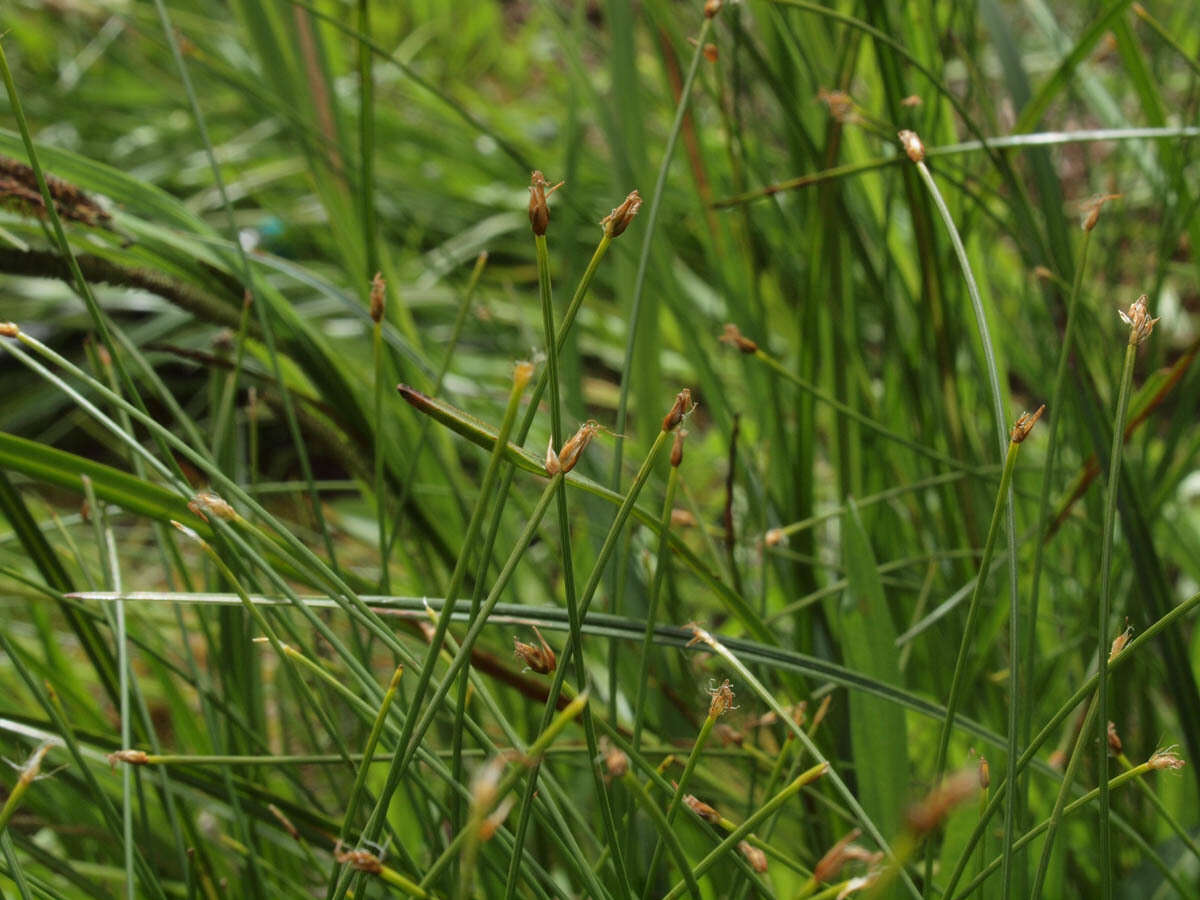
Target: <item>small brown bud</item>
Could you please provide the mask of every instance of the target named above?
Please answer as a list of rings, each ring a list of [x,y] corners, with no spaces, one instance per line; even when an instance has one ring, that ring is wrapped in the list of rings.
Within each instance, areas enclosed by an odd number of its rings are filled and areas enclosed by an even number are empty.
[[[622,778],[628,770],[629,764],[629,757],[616,746],[610,744],[606,739],[601,742],[601,752],[607,774],[607,780]]]
[[[217,494],[209,491],[203,491],[197,493],[188,504],[188,508],[201,519],[208,521],[208,516],[211,515],[226,521],[232,521],[237,517],[235,511],[231,505]]]
[[[1043,265],[1038,265],[1032,270],[1035,277],[1044,280],[1054,280],[1056,276],[1054,274],[1049,268]]]
[[[1057,771],[1062,771],[1066,763],[1066,752],[1060,749],[1056,749],[1051,754],[1046,763],[1053,769]]]
[[[674,441],[670,456],[670,465],[675,468],[679,467],[682,461],[684,440],[688,433],[685,429],[678,429],[675,434]]]
[[[1036,423],[1043,413],[1045,408],[1044,403],[1033,413],[1023,413],[1018,419],[1013,426],[1010,433],[1010,438],[1013,443],[1021,443],[1028,437]]]
[[[352,868],[365,873],[379,875],[383,870],[382,859],[366,850],[355,850],[343,851],[340,839],[334,849],[334,860],[340,864],[348,864]]]
[[[551,187],[540,170],[535,170],[531,176],[529,211],[529,216],[533,233],[538,236],[544,236],[547,230],[550,216],[547,202],[547,198],[563,185],[563,181]]]
[[[553,436],[548,441],[545,460],[544,464],[548,475],[553,476],[557,475],[561,470],[561,464],[558,456],[553,447]]]
[[[515,655],[526,663],[527,667],[538,674],[547,674],[553,672],[556,667],[556,655],[546,642],[536,626],[531,626],[541,646],[537,647],[514,638]]]
[[[516,364],[513,371],[513,379],[514,385],[520,390],[524,389],[532,378],[535,368],[533,364],[527,361],[523,361]]]
[[[717,46],[713,43],[706,43],[703,48],[703,53],[706,60],[710,63],[715,63],[719,57],[719,52]]]
[[[1122,198],[1122,194],[1107,194],[1105,195],[1098,195],[1083,204],[1082,210],[1084,214],[1082,225],[1083,230],[1088,231],[1092,231],[1098,222],[1099,215],[1104,204],[1110,200]]]
[[[922,141],[914,131],[908,130],[901,130],[898,134],[902,147],[911,160],[915,163],[923,161],[925,157],[925,148]]]
[[[723,0],[706,0],[704,8],[704,14],[706,18],[710,19],[715,17],[719,12],[723,4]]]
[[[684,387],[677,395],[672,407],[664,418],[661,429],[668,432],[674,430],[688,413],[694,408],[690,390]]]
[[[720,814],[711,806],[701,801],[693,795],[689,794],[683,797],[683,801],[693,813],[703,820],[712,824],[718,824],[721,819]]]
[[[634,190],[628,194],[624,201],[607,216],[601,222],[605,235],[611,239],[617,237],[625,231],[638,212],[642,203],[642,199],[638,191]]]
[[[922,99],[919,95],[911,94],[901,100],[901,106],[909,108],[914,108],[922,105]]]
[[[736,347],[739,351],[745,354],[753,354],[757,352],[758,348],[757,343],[743,336],[738,327],[732,323],[726,323],[721,337],[719,338],[720,342]]]
[[[835,879],[848,858],[847,849],[861,834],[861,829],[855,828],[831,847],[813,869],[813,880],[819,883],[827,883]]]
[[[548,474],[555,475],[560,471],[564,473],[570,472],[577,464],[583,453],[601,427],[595,420],[590,420],[579,427],[576,433],[564,443],[560,451],[554,453],[552,439],[548,445],[545,464]]]
[[[17,324],[13,322],[0,322],[0,337],[6,337],[15,338],[20,334],[20,330]]]
[[[108,754],[107,758],[111,766],[114,771],[118,762],[125,763],[132,765],[146,765],[148,762],[148,755],[142,750],[124,749]]]
[[[738,848],[754,871],[759,874],[766,873],[768,866],[768,861],[765,852],[761,849],[752,845],[747,840],[743,840],[738,843]]]
[[[1129,641],[1133,633],[1133,627],[1128,625],[1113,641],[1110,650],[1110,660],[1122,652]]]
[[[1146,305],[1147,295],[1143,294],[1129,307],[1128,311],[1118,310],[1119,315],[1124,323],[1130,326],[1129,344],[1138,345],[1150,336],[1154,326],[1159,319],[1150,317]]]
[[[926,798],[910,807],[905,816],[910,829],[918,834],[925,834],[933,830],[956,808],[976,793],[979,788],[978,774],[966,769],[946,777]]]
[[[1180,770],[1184,767],[1186,763],[1171,747],[1155,751],[1155,752],[1148,761],[1150,768],[1156,771],[1164,769]]]
[[[96,346],[97,357],[101,366],[105,369],[108,369],[112,367],[112,357],[107,347],[101,344]]]
[[[990,785],[990,768],[987,759],[981,756],[979,764],[978,773],[979,785],[981,789],[986,791]]]
[[[1123,752],[1123,745],[1115,726],[1115,722],[1109,721],[1107,725],[1107,739],[1110,752],[1115,756],[1120,756]]]
[[[672,526],[681,527],[693,527],[697,524],[694,515],[687,509],[677,507],[672,509],[671,514],[671,522]]]
[[[384,317],[385,305],[386,282],[378,271],[373,278],[370,291],[369,308],[371,318],[378,325]]]
[[[734,695],[729,682],[726,678],[718,688],[708,690],[711,698],[708,716],[713,719],[717,719],[728,710],[733,708]]]
[[[786,540],[786,535],[782,528],[777,527],[768,530],[764,536],[764,542],[766,546],[771,547],[777,546]]]
[[[845,124],[852,121],[854,117],[854,101],[848,93],[840,90],[828,91],[823,88],[818,91],[818,100],[826,105],[832,118],[837,122]]]

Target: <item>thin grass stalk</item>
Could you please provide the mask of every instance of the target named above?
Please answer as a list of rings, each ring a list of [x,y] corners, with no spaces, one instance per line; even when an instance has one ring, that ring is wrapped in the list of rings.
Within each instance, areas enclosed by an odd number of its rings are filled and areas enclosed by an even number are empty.
[[[1036,635],[1040,596],[1039,592],[1046,542],[1039,538],[1049,519],[1051,486],[1054,481],[1055,465],[1058,448],[1058,425],[1065,409],[1063,397],[1068,361],[1071,355],[1078,303],[1091,240],[1092,229],[1085,227],[1068,303],[1066,324],[1049,404],[1052,411],[1049,422],[1042,481],[1039,494],[1037,522],[1038,536],[1032,566],[1029,609],[1025,642],[1026,653],[1024,683],[1032,686],[1035,673],[1037,652]],[[1025,705],[1025,712],[1021,732],[1023,744],[1027,742],[1032,726],[1033,702]],[[1028,778],[1022,788],[1021,806],[1024,807],[1028,791]]]
[[[5,829],[0,835],[0,847],[3,851],[8,868],[8,875],[13,881],[22,900],[32,900],[31,888],[16,853],[10,834]]]
[[[982,301],[966,252],[954,221],[942,195],[923,160],[924,148],[915,134],[902,132],[902,139],[945,224],[966,282],[984,355],[1000,449],[1004,455],[1008,436],[997,363]],[[1018,751],[1018,714],[1021,703],[1019,684],[1020,656],[1020,610],[1019,605],[1014,498],[1010,480],[1004,495],[1010,598],[1009,623],[1009,730],[1006,754],[1007,780],[1013,781]],[[1015,827],[1017,791],[1008,794],[1005,812],[1004,862],[1002,869],[1002,896],[1009,897],[1013,877],[1011,848]],[[926,892],[932,881],[932,842],[927,846],[925,860]],[[915,155],[905,137],[906,133],[920,149],[920,155]],[[945,754],[943,749],[940,755],[944,766]],[[940,779],[942,772],[940,768],[935,776]]]
[[[1111,617],[1111,565],[1117,501],[1124,443],[1123,438],[1129,403],[1137,344],[1134,329],[1126,346],[1117,407],[1113,428],[1113,439],[1101,537],[1101,581],[1097,625],[1099,687],[1097,695],[1097,722],[1093,724],[1099,737],[1098,753],[1100,838],[1098,863],[1101,877],[1101,897],[1106,900],[1112,896],[1111,871],[1110,804],[1107,780],[1108,764],[1107,725],[1108,719],[1108,680],[1105,665],[1109,652],[1109,621]]]
[[[384,460],[385,444],[383,421],[384,397],[386,377],[381,317],[372,324],[372,347],[374,386],[374,445],[373,450],[375,503],[380,557],[380,574],[379,581],[381,593],[391,593],[389,571],[389,544],[387,530],[387,498]]]
[[[660,837],[660,842],[656,845],[651,864],[647,871],[647,885],[643,892],[643,897],[647,896],[662,844],[665,843],[682,875],[688,893],[698,900],[703,896],[679,839],[671,825],[671,811],[677,808],[678,791],[672,802],[672,807],[665,815],[643,785],[631,771],[627,771],[622,780],[639,804],[654,821]]]
[[[419,672],[417,684],[409,701],[408,711],[393,762],[364,832],[364,839],[370,841],[377,839],[391,799],[420,738],[413,733],[425,694],[434,673],[434,665],[441,651],[451,617],[440,616]],[[532,365],[523,362],[515,368],[512,388],[498,437],[480,486],[480,491],[464,534],[461,551],[446,592],[446,603],[452,606],[464,581],[470,557],[478,539],[480,529],[500,468],[500,461],[515,420],[521,397],[532,374]],[[437,709],[432,702],[426,712],[426,719]],[[344,879],[335,897],[344,896]]]
[[[717,720],[711,709],[701,726],[674,791],[669,802],[664,821],[666,828],[660,830],[660,835],[654,846],[646,872],[646,876],[641,895],[643,900],[648,900],[654,880],[654,874],[661,857],[663,841],[668,833],[671,833],[672,824],[681,804],[685,789],[698,762],[699,758]],[[685,870],[685,879],[691,874]]]
[[[232,426],[234,401],[244,362],[251,300],[245,297],[239,317],[238,327],[235,337],[235,353],[233,365],[226,376],[215,414],[211,446],[214,457],[220,453]],[[164,386],[159,393],[165,397],[174,397]],[[185,415],[181,415],[182,420],[190,419]],[[197,442],[199,446],[203,446],[203,442]]]
[[[722,856],[733,848],[752,831],[757,824],[768,817],[802,789],[827,773],[831,771],[829,764],[823,761],[804,772],[777,794],[765,803],[733,830],[693,868],[692,875],[697,878],[707,872]],[[680,881],[663,898],[663,900],[677,900],[686,888],[686,882]]]
[[[179,45],[178,34],[172,23],[163,0],[153,0],[169,48],[178,71],[214,180],[214,184],[221,199],[232,243],[239,261],[244,286],[254,294],[255,277],[246,252],[238,237],[238,229],[232,204],[208,132],[204,116]],[[269,359],[273,378],[280,388],[280,401],[289,432],[307,489],[313,514],[324,543],[332,568],[338,568],[334,544],[324,516],[319,494],[316,488],[306,444],[302,436],[291,395],[286,389],[275,341],[274,329],[262,303],[251,303],[254,307]]]
[[[558,352],[555,327],[547,241],[544,233],[535,234],[535,240],[540,298],[547,355],[546,373],[550,392],[551,438],[555,446],[561,453],[564,441],[558,368]],[[556,494],[560,549],[562,554],[564,599],[569,619],[571,642],[578,647],[582,648],[581,616],[577,604],[570,526],[567,506],[565,481],[559,481]],[[613,848],[613,863],[622,893],[628,895],[632,890],[627,872],[608,791],[596,766],[590,768],[608,844]],[[595,758],[599,753],[590,707],[584,707],[580,714],[590,757]],[[575,655],[577,689],[584,692],[587,688],[586,662],[581,651]]]
[[[1179,839],[1198,860],[1200,860],[1200,846],[1188,831],[1161,801],[1155,791],[1142,779],[1138,779],[1137,784],[1141,792],[1146,798]],[[1124,752],[1119,752],[1116,757],[1123,769],[1128,772],[1136,767]]]
[[[668,430],[661,430],[643,462],[606,535],[586,584],[580,596],[579,617],[581,621],[585,616],[624,527],[640,493],[652,470],[653,465],[669,434]],[[515,834],[516,841],[504,900],[511,900],[515,888],[514,877],[524,845],[531,813],[539,766],[535,763],[522,801]],[[567,666],[577,648],[573,640],[569,640],[560,655],[543,714],[542,723],[543,729],[550,720],[563,687]]]

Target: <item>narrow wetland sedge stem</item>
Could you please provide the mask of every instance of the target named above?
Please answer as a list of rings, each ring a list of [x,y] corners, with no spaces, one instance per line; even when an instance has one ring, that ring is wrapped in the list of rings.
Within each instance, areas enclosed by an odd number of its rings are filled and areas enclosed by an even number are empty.
[[[683,878],[687,892],[697,900],[701,900],[703,895],[677,835],[671,824],[670,811],[665,815],[654,799],[632,771],[627,771],[622,779],[625,786],[637,801],[639,805],[655,823],[658,833],[660,842],[664,842]],[[651,864],[647,870],[647,885],[642,897],[647,897],[661,844],[655,848]]]
[[[40,773],[42,762],[46,754],[54,745],[50,742],[43,742],[34,751],[20,770],[20,775],[0,811],[0,833],[4,833],[10,820],[20,805],[22,799],[30,786]]]
[[[904,150],[915,165],[941,216],[961,267],[971,302],[984,355],[1000,450],[1004,455],[1006,443],[1012,455],[995,351],[981,297],[966,251],[952,216],[924,160],[924,147],[919,137],[911,131],[902,131],[899,135]],[[1018,714],[1020,703],[1020,623],[1014,497],[1010,477],[997,501],[1004,503],[1009,577],[1009,716],[1006,755],[1008,781],[1014,778],[1018,747]],[[1002,897],[1010,896],[1013,875],[1011,850],[1017,810],[1015,804],[1017,792],[1009,792],[1005,810],[1004,862],[1002,868]],[[925,884],[927,894],[932,883],[933,844],[930,840],[925,853]],[[940,780],[945,761],[945,745],[948,740],[949,728],[945,728],[939,750],[940,762],[934,777]],[[989,534],[997,523],[995,512]],[[968,630],[964,635],[964,641],[971,635]],[[1006,456],[1006,471],[1011,464]],[[960,662],[964,650],[960,646]]]
[[[365,841],[377,840],[391,799],[420,740],[420,736],[413,733],[425,694],[434,673],[435,663],[442,649],[451,616],[439,617],[424,660],[419,671],[417,684],[411,697],[394,760],[363,835]],[[480,486],[480,490],[464,535],[459,556],[447,588],[446,602],[450,607],[455,602],[461,589],[500,467],[500,462],[517,414],[521,397],[532,375],[533,367],[527,363],[520,363],[514,368],[513,383],[503,421]],[[436,703],[431,703],[426,711],[427,716],[436,710]],[[344,887],[340,885],[335,898],[344,897]]]
[[[692,873],[695,878],[702,876],[726,853],[737,846],[738,842],[746,838],[758,824],[767,818],[808,785],[830,772],[830,765],[826,762],[822,761],[804,772],[773,797],[757,809],[693,867]],[[686,882],[680,880],[661,900],[677,900],[687,888]]]
[[[1112,895],[1110,804],[1107,782],[1108,762],[1107,724],[1109,720],[1108,683],[1104,668],[1110,651],[1111,589],[1112,552],[1124,440],[1125,421],[1127,416],[1138,340],[1134,328],[1126,345],[1116,413],[1113,426],[1113,441],[1110,453],[1110,467],[1105,499],[1100,565],[1101,581],[1097,625],[1099,686],[1097,694],[1097,717],[1094,727],[1098,737],[1099,806],[1100,836],[1098,865],[1100,869],[1102,900],[1108,900]]]

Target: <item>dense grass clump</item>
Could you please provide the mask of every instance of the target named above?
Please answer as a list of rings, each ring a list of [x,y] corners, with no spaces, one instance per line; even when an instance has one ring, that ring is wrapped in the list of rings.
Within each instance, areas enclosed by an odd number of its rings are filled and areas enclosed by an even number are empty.
[[[15,0],[0,40],[0,748],[11,762],[0,807],[0,891],[19,897],[837,898],[1196,897],[1200,886],[1200,671],[1200,417],[1197,165],[1200,36],[1196,4],[835,4],[797,0],[546,2],[312,0],[44,3]]]

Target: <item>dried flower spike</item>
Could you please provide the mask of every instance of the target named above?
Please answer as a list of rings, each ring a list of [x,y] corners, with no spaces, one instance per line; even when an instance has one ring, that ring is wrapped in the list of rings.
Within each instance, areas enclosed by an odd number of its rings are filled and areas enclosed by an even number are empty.
[[[629,757],[619,748],[610,744],[606,739],[602,739],[600,748],[607,775],[607,780],[622,778],[628,770],[629,764]]]
[[[1092,231],[1097,224],[1099,215],[1105,203],[1110,200],[1122,198],[1122,194],[1108,194],[1104,195],[1098,195],[1083,204],[1082,210],[1084,214],[1084,219],[1082,225],[1083,230],[1088,231]]]
[[[709,690],[711,700],[708,714],[709,718],[716,719],[732,708],[737,708],[733,706],[734,696],[729,680],[725,679],[719,687]]]
[[[677,395],[672,407],[664,418],[661,429],[668,432],[674,430],[683,419],[685,415],[689,414],[694,407],[689,389],[684,388]]]
[[[902,130],[897,134],[903,149],[909,157],[914,163],[923,161],[925,157],[925,149],[923,143],[919,137],[914,131],[908,130]]]
[[[861,829],[855,828],[831,847],[813,869],[813,880],[819,883],[827,883],[832,881],[837,875],[849,857],[847,851],[849,847],[861,834]]]
[[[990,768],[987,759],[981,756],[979,764],[978,773],[979,785],[981,789],[986,791],[990,785]]]
[[[1133,626],[1127,625],[1125,629],[1114,639],[1111,646],[1109,659],[1111,660],[1121,652],[1129,642],[1133,633]]]
[[[918,834],[926,834],[935,828],[956,808],[976,793],[979,789],[978,774],[966,769],[947,777],[923,800],[909,808],[906,817],[910,829]]]
[[[723,4],[723,0],[706,0],[704,8],[704,14],[706,18],[710,19],[716,16],[719,12]]]
[[[766,873],[768,866],[768,861],[765,852],[759,848],[752,845],[747,840],[743,840],[738,843],[738,848],[754,871],[759,874]]]
[[[732,323],[725,323],[724,328],[723,335],[719,338],[720,342],[728,344],[735,347],[741,352],[745,354],[755,354],[758,350],[758,346],[756,342],[743,336],[738,326]]]
[[[1045,405],[1043,404],[1033,413],[1023,413],[1018,419],[1013,426],[1010,433],[1010,438],[1013,443],[1022,443],[1030,434],[1034,426],[1045,410]]]
[[[768,530],[764,536],[764,542],[766,546],[771,547],[777,546],[785,541],[786,535],[782,528],[777,527]]]
[[[1149,767],[1153,770],[1171,769],[1176,770],[1182,769],[1186,763],[1172,748],[1169,747],[1164,749],[1156,751],[1148,761]]]
[[[124,749],[108,754],[107,759],[114,771],[118,762],[134,765],[146,765],[148,762],[148,755],[142,750]]]
[[[1110,751],[1114,756],[1120,756],[1123,751],[1123,745],[1115,726],[1115,722],[1109,721],[1107,725],[1107,740]]]
[[[720,814],[711,806],[701,801],[693,795],[689,794],[683,797],[683,802],[700,818],[712,824],[718,824],[721,819]]]
[[[678,429],[676,432],[670,456],[670,465],[677,469],[681,464],[683,456],[683,445],[688,433],[685,429]]]
[[[705,59],[710,63],[716,63],[719,57],[719,50],[715,43],[706,43],[702,49]]]
[[[188,504],[188,508],[201,519],[207,522],[210,515],[226,521],[233,521],[236,517],[236,513],[231,505],[217,494],[209,491],[203,491],[197,493]]]
[[[354,869],[370,874],[380,874],[383,870],[383,864],[379,857],[365,850],[355,850],[343,851],[340,839],[334,849],[334,859],[340,864],[348,864]]]
[[[638,212],[642,204],[642,199],[639,192],[635,189],[627,195],[624,201],[607,216],[601,222],[606,238],[615,238],[624,232]]]
[[[694,527],[697,523],[694,515],[688,509],[677,507],[672,509],[671,514],[671,525],[675,527]]]
[[[540,643],[539,647],[523,642],[514,637],[514,645],[515,655],[526,663],[529,669],[539,674],[547,674],[553,672],[556,667],[556,655],[546,642],[536,626],[531,626]]]
[[[832,118],[839,123],[845,124],[853,121],[854,102],[850,95],[844,91],[838,90],[831,91],[821,88],[818,93],[818,100],[826,105]]]
[[[16,338],[20,334],[20,330],[16,323],[10,322],[0,322],[0,337],[7,337]]]
[[[1128,311],[1118,310],[1119,315],[1124,323],[1130,326],[1129,344],[1134,345],[1139,345],[1151,334],[1153,327],[1159,319],[1150,317],[1146,305],[1147,295],[1143,294],[1129,307]]]
[[[371,318],[376,324],[380,323],[384,316],[385,304],[386,283],[379,271],[374,276],[371,286],[369,308]]]
[[[922,105],[922,98],[916,94],[911,94],[901,100],[901,105],[908,108],[914,108]]]
[[[547,201],[548,197],[565,183],[561,182],[550,187],[541,170],[535,170],[531,175],[529,210],[529,216],[533,233],[538,236],[544,236],[547,230],[550,217]]]

